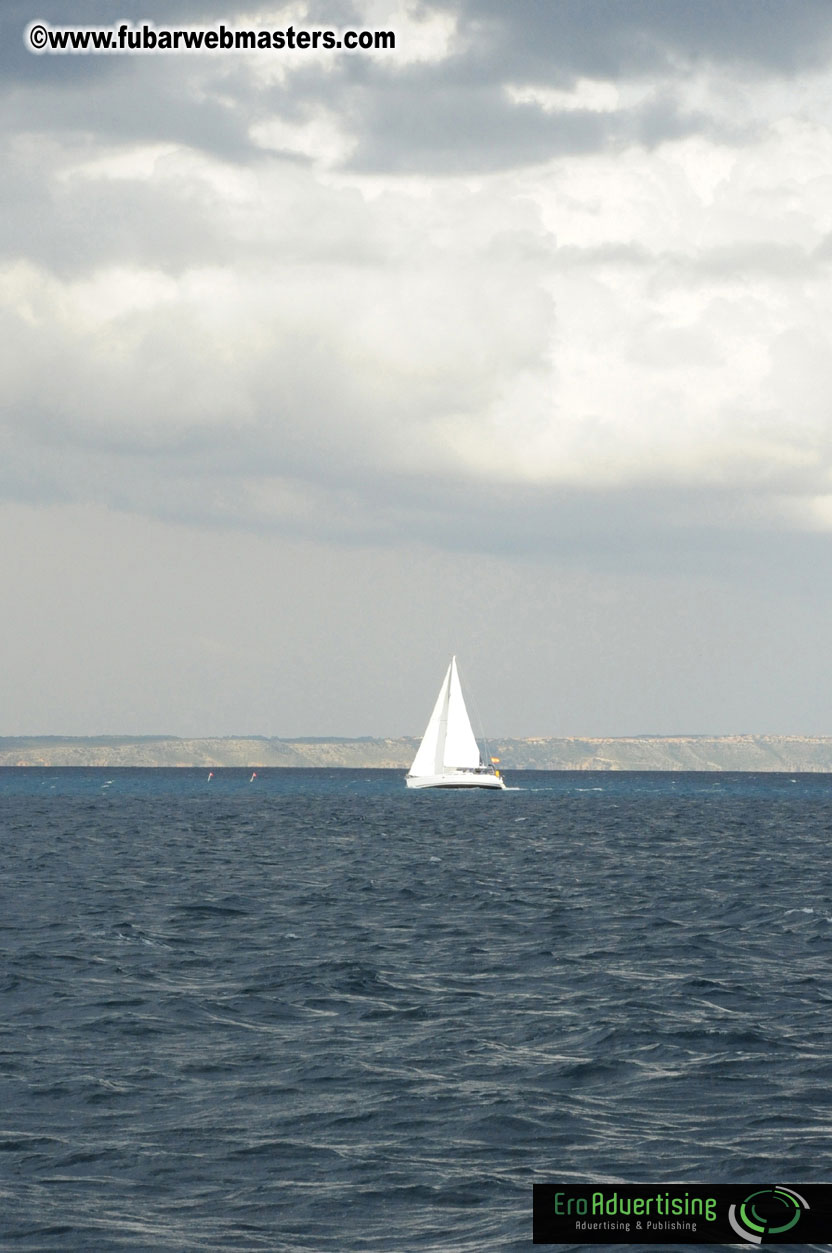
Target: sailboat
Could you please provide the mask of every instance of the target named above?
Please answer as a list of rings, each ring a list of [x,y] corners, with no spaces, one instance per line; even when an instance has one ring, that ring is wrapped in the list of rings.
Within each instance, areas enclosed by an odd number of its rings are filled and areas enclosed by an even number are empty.
[[[425,733],[406,779],[408,788],[472,788],[505,789],[505,784],[498,771],[489,763],[484,762],[472,729],[461,687],[454,656],[447,671]]]

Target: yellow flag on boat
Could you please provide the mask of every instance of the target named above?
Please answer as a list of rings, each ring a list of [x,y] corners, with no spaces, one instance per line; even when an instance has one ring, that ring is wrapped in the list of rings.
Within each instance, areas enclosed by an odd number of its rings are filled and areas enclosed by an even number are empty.
[[[500,759],[496,757],[491,757],[490,761],[491,760],[492,764],[498,764],[500,763]]]

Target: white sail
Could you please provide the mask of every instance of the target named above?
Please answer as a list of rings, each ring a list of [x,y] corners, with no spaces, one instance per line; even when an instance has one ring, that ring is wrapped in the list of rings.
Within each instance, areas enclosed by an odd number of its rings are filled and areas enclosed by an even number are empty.
[[[426,777],[442,773],[443,766],[450,685],[452,662],[447,671],[428,724],[410,771],[411,777]]]
[[[426,730],[406,780],[408,787],[436,787],[505,789],[505,784],[493,766],[483,764],[464,701],[454,657],[446,673]]]
[[[449,668],[449,685],[447,718],[443,759],[443,767],[460,768],[476,768],[481,764],[480,751],[474,735],[464,700],[454,657]]]

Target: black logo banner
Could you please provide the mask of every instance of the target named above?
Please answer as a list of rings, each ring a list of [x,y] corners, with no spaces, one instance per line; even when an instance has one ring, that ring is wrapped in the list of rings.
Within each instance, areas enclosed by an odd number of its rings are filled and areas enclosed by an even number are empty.
[[[832,1184],[570,1184],[534,1184],[534,1244],[743,1244],[753,1245],[832,1243]]]

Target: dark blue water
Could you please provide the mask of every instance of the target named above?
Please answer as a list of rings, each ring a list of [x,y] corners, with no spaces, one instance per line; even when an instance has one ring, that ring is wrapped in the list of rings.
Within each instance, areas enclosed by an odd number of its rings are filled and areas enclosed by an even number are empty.
[[[0,1246],[5,1250],[531,1250],[532,1183],[554,1181],[813,1182],[832,1178],[832,776],[518,774],[503,794],[407,792],[399,772],[290,770],[234,771],[193,770],[0,770],[2,1005],[0,1029]]]

